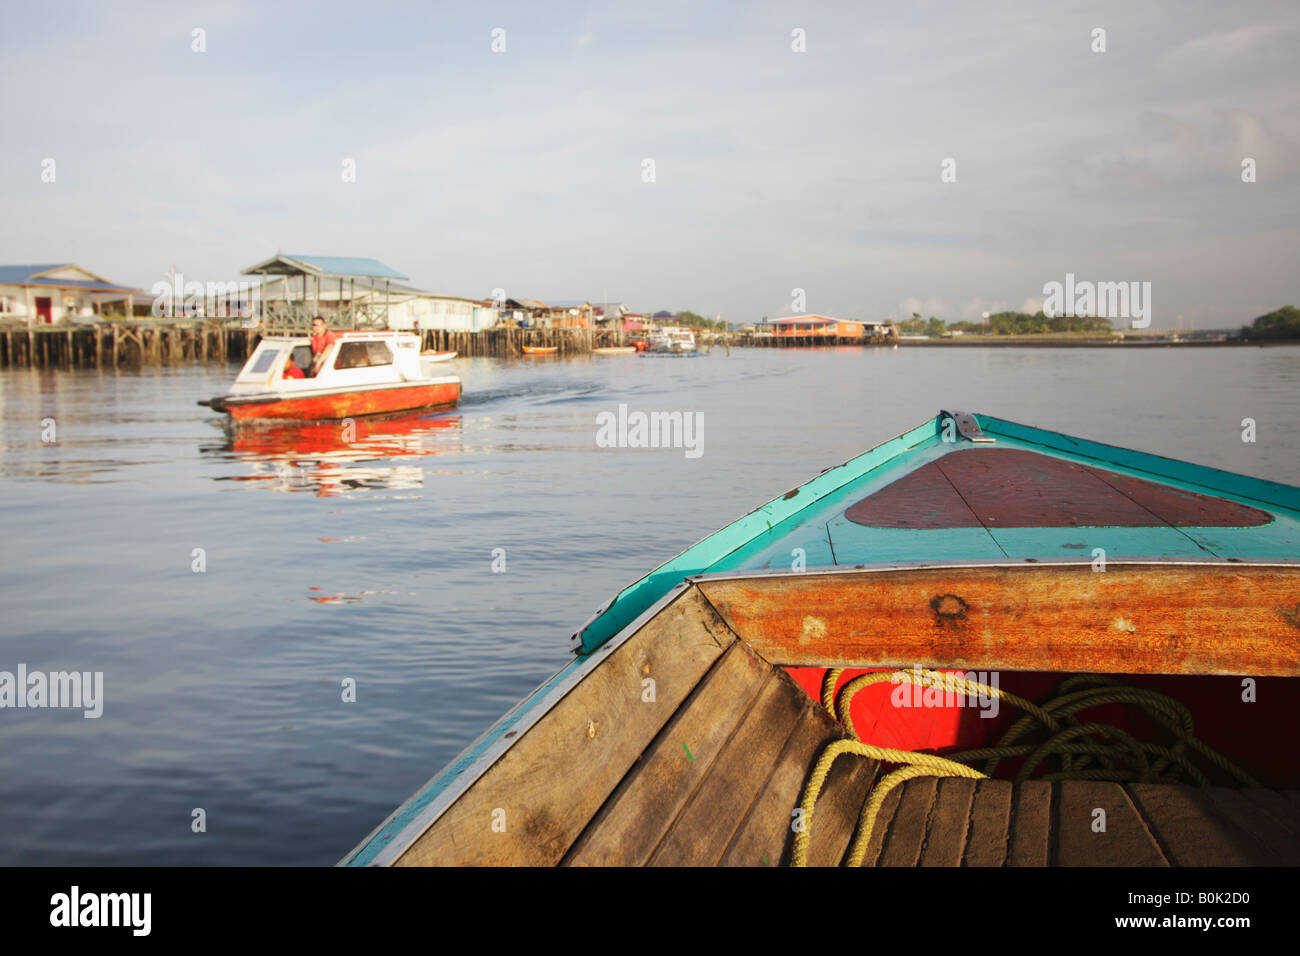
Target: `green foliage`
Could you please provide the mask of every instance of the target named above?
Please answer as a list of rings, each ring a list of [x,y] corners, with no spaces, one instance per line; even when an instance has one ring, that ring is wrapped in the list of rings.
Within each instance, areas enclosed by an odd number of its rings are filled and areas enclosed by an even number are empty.
[[[712,320],[688,310],[680,313],[676,316],[676,321],[683,326],[708,329],[726,329],[726,321]]]
[[[1045,333],[1086,332],[1094,333],[1111,331],[1111,321],[1096,317],[1063,317],[1048,318],[1042,311],[1032,314],[1007,311],[990,315],[987,325],[982,321],[962,321],[947,323],[933,316],[924,321],[918,313],[913,313],[911,319],[900,322],[900,329],[905,334],[942,335],[949,331],[977,334],[985,331],[997,335],[1023,335]]]
[[[1002,312],[991,315],[987,323],[991,333],[1001,335],[1018,335],[1042,333],[1087,332],[1096,333],[1113,331],[1110,319],[1093,316],[1062,316],[1048,317],[1040,310],[1032,315],[1021,312]]]
[[[1242,335],[1248,339],[1277,339],[1300,338],[1300,310],[1293,306],[1288,305],[1253,320],[1252,324],[1243,328]]]

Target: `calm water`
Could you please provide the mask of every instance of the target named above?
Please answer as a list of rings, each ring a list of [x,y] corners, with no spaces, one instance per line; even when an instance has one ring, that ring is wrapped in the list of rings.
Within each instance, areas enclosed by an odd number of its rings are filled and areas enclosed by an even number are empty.
[[[694,359],[457,360],[466,398],[455,413],[361,427],[349,446],[333,427],[228,435],[197,399],[223,393],[235,370],[213,367],[124,372],[0,370],[0,602],[0,669],[103,671],[103,717],[85,720],[80,710],[0,709],[0,864],[332,864],[508,708],[567,661],[567,636],[618,589],[743,512],[947,407],[970,410],[1294,484],[1300,459],[1300,349],[1033,350],[904,349],[795,352],[741,349]],[[622,403],[633,410],[703,412],[703,456],[689,460],[681,450],[598,449],[595,416]],[[1256,420],[1257,442],[1241,442],[1242,418]],[[41,421],[54,418],[57,444],[43,443]],[[191,832],[195,807],[206,812],[206,833]],[[356,680],[356,702],[342,701],[343,679]],[[505,571],[493,574],[493,549],[505,549]]]

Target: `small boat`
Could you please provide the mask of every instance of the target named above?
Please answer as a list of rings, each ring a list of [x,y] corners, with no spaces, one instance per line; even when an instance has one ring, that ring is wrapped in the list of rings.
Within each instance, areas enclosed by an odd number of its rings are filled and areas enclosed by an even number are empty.
[[[546,347],[524,346],[522,348],[524,355],[547,355],[554,354],[558,351],[558,347]]]
[[[1124,449],[995,418],[948,411],[800,485],[714,533],[618,593],[572,636],[575,659],[527,697],[397,810],[342,861],[346,865],[878,865],[882,866],[1295,865],[1300,862],[1300,763],[1288,740],[1300,702],[1300,488]]]
[[[693,331],[686,327],[665,326],[650,335],[648,342],[648,351],[663,353],[684,353],[693,352],[696,347]]]
[[[443,359],[418,355],[419,338],[412,334],[390,331],[356,331],[339,333],[326,349],[315,376],[309,374],[314,359],[309,336],[273,335],[263,338],[250,356],[226,395],[197,403],[228,414],[235,421],[288,419],[304,421],[321,421],[401,413],[412,410],[456,406],[462,386],[459,377],[440,372],[436,365]],[[290,362],[305,374],[301,378],[288,375]]]
[[[624,347],[596,347],[592,349],[592,354],[597,355],[618,355],[635,354],[637,350],[636,346],[626,346]]]
[[[445,351],[441,352],[433,350],[427,350],[420,353],[420,358],[422,363],[434,363],[448,361],[455,358],[459,354],[455,351]]]

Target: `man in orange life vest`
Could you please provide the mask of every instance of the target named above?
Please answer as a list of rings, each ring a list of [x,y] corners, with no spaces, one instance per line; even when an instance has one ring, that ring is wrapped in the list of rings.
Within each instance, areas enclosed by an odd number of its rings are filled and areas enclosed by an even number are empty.
[[[309,374],[313,376],[317,375],[324,360],[324,356],[330,345],[340,337],[338,333],[327,330],[325,321],[322,316],[317,315],[312,319],[312,328],[311,345],[313,356]]]
[[[291,351],[285,362],[282,372],[282,379],[300,379],[304,378],[304,373],[295,362]]]

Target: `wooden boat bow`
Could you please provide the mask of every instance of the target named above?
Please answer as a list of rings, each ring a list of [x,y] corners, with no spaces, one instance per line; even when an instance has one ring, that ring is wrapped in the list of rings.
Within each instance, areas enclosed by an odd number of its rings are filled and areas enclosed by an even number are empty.
[[[1179,865],[1300,863],[1300,766],[1275,740],[1300,700],[1300,488],[1090,442],[985,416],[946,413],[816,477],[705,538],[615,596],[574,635],[575,658],[395,812],[346,858],[348,865],[768,864],[790,860],[803,784],[827,745],[856,735],[880,745],[941,754],[988,738],[999,721],[948,707],[901,709],[883,682],[875,700],[855,700],[844,723],[822,704],[826,675],[908,667],[999,674],[1029,700],[1075,673],[1121,675],[1139,691],[1185,697],[1208,746],[1230,751],[1263,786],[1231,790],[1210,766],[1205,788],[1130,780],[913,779],[889,794],[861,857],[864,864],[1032,865],[1106,862]],[[806,860],[815,865],[842,862],[881,762],[841,759],[823,780]],[[1103,840],[1088,830],[1082,808],[1106,808],[1113,822]],[[1112,715],[1136,734],[1144,721],[1119,708]]]

